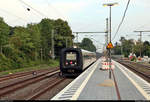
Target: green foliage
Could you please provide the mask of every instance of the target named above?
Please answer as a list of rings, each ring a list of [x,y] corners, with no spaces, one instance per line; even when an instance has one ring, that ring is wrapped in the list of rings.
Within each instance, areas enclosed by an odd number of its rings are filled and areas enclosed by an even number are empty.
[[[131,60],[132,61],[136,61],[136,57],[134,55]]]
[[[9,74],[11,71],[11,73],[15,73],[25,71],[35,70],[42,69],[46,69],[53,68],[58,66],[59,61],[55,60],[51,60],[55,63],[52,65],[53,64],[49,64],[45,63],[47,64],[41,63],[41,61],[37,61],[33,63],[38,63],[33,65],[35,66],[33,66],[22,68],[13,69],[12,71],[12,69],[8,69],[7,71],[0,72],[0,76],[3,75]]]
[[[124,37],[121,37],[120,41],[121,43],[119,46],[116,42],[116,46],[115,44],[113,51],[114,49],[114,54],[121,54],[121,50],[122,48],[122,53],[126,56],[124,57],[128,57],[129,53],[134,53],[137,55],[135,56],[140,56],[140,52],[141,50],[141,55],[144,56],[149,56],[150,58],[150,42],[146,41],[143,43],[144,42],[140,43],[140,41],[137,41],[135,45],[133,42],[133,39],[126,40]]]
[[[84,38],[81,43],[80,46],[81,48],[89,51],[96,52],[96,48],[93,43],[89,38]]]
[[[123,37],[122,36],[120,40],[121,44],[120,45],[116,44],[118,45],[115,45],[113,51],[114,49],[114,54],[123,54],[125,57],[129,57],[128,56],[132,51],[133,53],[133,45],[134,47],[133,39],[127,40]],[[122,53],[121,52],[122,50]]]
[[[114,49],[114,54],[117,55],[121,55],[121,46],[117,45],[115,47],[114,45],[113,51]]]
[[[54,31],[55,56],[58,57],[59,57],[59,52],[62,48],[66,47],[66,42],[67,44],[67,46],[71,47],[73,43],[73,37],[71,29],[66,21],[64,21],[60,19],[54,20],[46,18],[41,20],[41,22],[37,24],[29,24],[25,27],[20,26],[12,27],[11,27],[4,22],[2,18],[0,18],[0,65],[0,71],[4,71],[10,69],[15,69],[25,67],[33,66],[37,65],[41,63],[52,64],[57,65],[58,63],[54,62],[56,61],[51,60],[51,56],[50,52],[52,47],[51,48],[52,36],[52,28]]]
[[[133,46],[133,50],[136,55],[139,56],[140,56],[140,47],[141,47],[139,43],[137,43],[137,44]]]
[[[147,41],[146,40],[143,44],[143,48],[142,53],[143,55],[148,56],[150,57],[150,43]]]
[[[44,19],[40,22],[40,26],[41,38],[42,41],[41,44],[44,55],[44,59],[48,59],[49,57],[49,52],[51,49],[51,39],[52,31],[53,27],[52,29],[53,25],[53,21],[49,19]]]
[[[2,54],[0,54],[0,71],[4,71],[9,69],[11,65],[10,60],[6,58],[7,57]]]
[[[2,50],[3,48],[8,42],[9,33],[10,29],[8,25],[2,20],[4,19],[0,17],[0,53],[2,53]]]

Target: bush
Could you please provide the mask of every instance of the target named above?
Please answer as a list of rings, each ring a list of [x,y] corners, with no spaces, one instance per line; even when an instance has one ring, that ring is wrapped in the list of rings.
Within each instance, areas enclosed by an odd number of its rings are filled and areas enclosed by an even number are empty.
[[[59,66],[59,62],[60,61],[56,60],[49,59],[47,63],[48,65],[53,67],[54,66]]]
[[[9,69],[11,65],[11,64],[10,60],[6,58],[7,57],[2,54],[0,54],[0,71],[4,71]]]
[[[131,59],[131,61],[136,61],[136,57],[134,55]]]

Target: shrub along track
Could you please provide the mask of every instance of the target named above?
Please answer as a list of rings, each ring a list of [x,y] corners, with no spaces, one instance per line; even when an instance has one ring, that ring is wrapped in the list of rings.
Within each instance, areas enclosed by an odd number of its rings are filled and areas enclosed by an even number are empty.
[[[126,67],[134,72],[140,76],[144,79],[148,81],[149,83],[150,81],[150,66],[148,66],[144,65],[129,61],[119,60],[115,60]]]

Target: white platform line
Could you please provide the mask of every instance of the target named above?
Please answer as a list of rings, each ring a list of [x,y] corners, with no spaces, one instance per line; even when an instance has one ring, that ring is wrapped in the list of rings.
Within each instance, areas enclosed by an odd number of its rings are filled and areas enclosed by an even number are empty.
[[[97,67],[97,66],[99,63],[99,62],[98,60],[94,66],[93,65],[94,68],[83,82],[76,92],[73,96],[71,100],[77,100],[77,99],[84,88],[91,76]]]
[[[118,67],[124,74],[132,83],[140,92],[147,100],[150,100],[150,96],[138,85],[139,84],[135,82],[122,68],[119,67],[121,67],[120,64],[115,61],[114,61]],[[122,66],[123,66],[123,65],[122,64]]]
[[[61,91],[55,96],[50,100],[60,100],[59,97],[61,97],[67,90],[71,90],[69,89],[76,84],[79,84],[77,82],[77,81],[83,78],[86,73],[87,74],[88,71],[90,73],[92,69],[93,71],[93,68],[92,67],[96,65],[97,67],[97,63],[101,61],[100,60],[99,58],[94,64],[89,67],[91,68],[89,68],[80,75],[68,85]],[[69,98],[69,100],[73,99],[71,98],[73,97]],[[79,89],[78,87],[77,91]],[[65,100],[64,98],[63,100]],[[86,75],[86,76],[87,76],[88,75]],[[82,83],[83,83],[83,82],[82,81]],[[77,85],[77,86],[78,86],[79,85]],[[79,86],[80,88],[80,85]],[[76,96],[76,98],[77,98],[77,97]],[[75,98],[74,97],[74,99],[75,99]]]

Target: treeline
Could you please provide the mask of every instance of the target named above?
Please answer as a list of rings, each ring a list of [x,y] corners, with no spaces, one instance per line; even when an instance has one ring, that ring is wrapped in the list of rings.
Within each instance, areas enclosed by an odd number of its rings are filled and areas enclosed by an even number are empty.
[[[79,42],[79,47],[85,50],[91,51],[92,52],[96,52],[96,48],[92,41],[88,38],[84,38],[80,44]]]
[[[27,26],[25,27],[21,26],[17,26],[13,27],[10,26],[4,22],[3,18],[0,18],[0,71],[2,71],[13,68],[15,69],[16,68],[26,67],[38,64],[42,62],[47,61],[51,58],[52,42],[52,38],[51,40],[52,34],[52,29],[54,32],[54,42],[55,56],[58,57],[59,57],[59,50],[67,46],[71,46],[73,42],[72,40],[74,37],[72,34],[71,28],[69,26],[67,22],[60,19],[54,20],[46,18],[41,20],[41,22],[37,24],[27,24]]]
[[[92,40],[88,38],[82,38],[84,39],[80,42],[76,43],[74,43],[74,45],[79,47],[79,48],[93,52],[96,52],[96,48],[95,45],[94,45]]]
[[[113,53],[117,55],[123,54],[125,57],[129,57],[127,56],[131,53],[134,53],[137,57],[140,56],[140,52],[141,52],[141,56],[149,56],[150,58],[150,42],[146,41],[140,43],[140,40],[136,41],[135,41],[132,39],[130,39],[128,40],[123,37],[121,37],[120,42],[122,43],[117,43],[116,41],[113,51]]]

